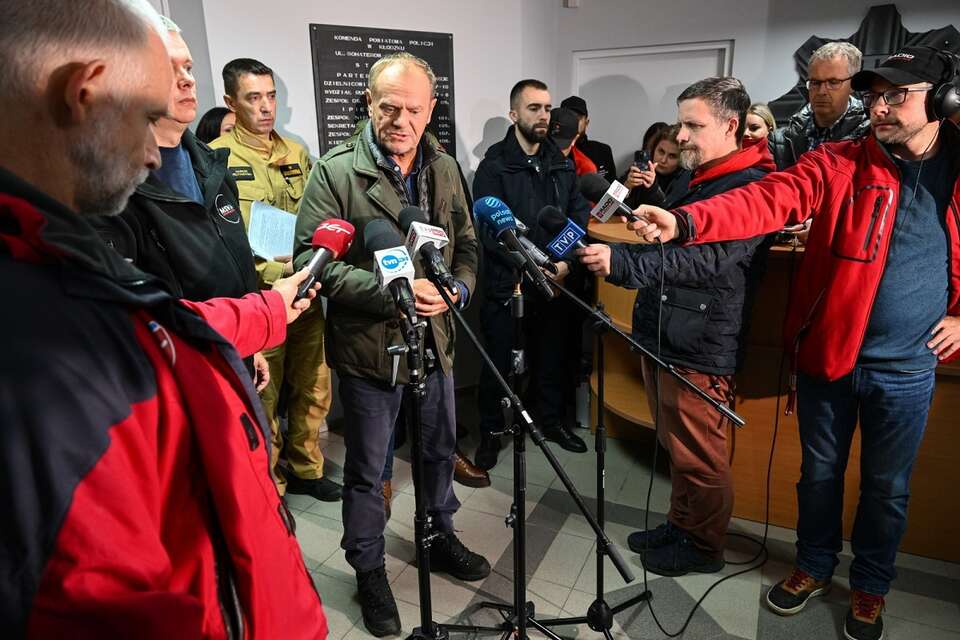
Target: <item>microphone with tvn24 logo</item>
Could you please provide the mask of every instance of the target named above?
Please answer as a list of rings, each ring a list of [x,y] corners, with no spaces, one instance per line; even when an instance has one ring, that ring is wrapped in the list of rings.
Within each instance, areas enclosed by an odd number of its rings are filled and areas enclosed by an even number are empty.
[[[506,204],[496,197],[488,196],[477,200],[474,204],[474,214],[478,223],[485,226],[495,238],[502,242],[506,249],[522,256],[524,271],[548,300],[556,296],[546,277],[526,250],[519,241],[515,231],[517,227],[515,218]]]
[[[420,254],[427,269],[452,295],[457,293],[456,282],[444,260],[440,250],[449,243],[448,235],[441,227],[430,225],[426,214],[417,207],[409,206],[400,211],[398,218],[401,230],[407,232],[406,247],[410,255]]]
[[[365,226],[363,235],[364,247],[373,254],[376,279],[380,289],[389,291],[397,307],[411,323],[415,324],[417,320],[415,297],[412,290],[412,282],[415,277],[415,269],[401,237],[387,220],[378,219],[370,222]]]
[[[313,235],[311,243],[315,252],[307,266],[309,274],[298,288],[295,300],[303,299],[319,277],[327,263],[331,260],[336,260],[345,254],[350,247],[355,234],[355,228],[351,223],[340,219],[329,219],[319,224]]]
[[[561,259],[572,249],[584,248],[588,246],[581,240],[586,236],[586,232],[572,220],[566,217],[559,208],[552,206],[546,206],[539,212],[538,224],[549,233],[556,236],[547,244],[547,248],[556,258]]]
[[[623,202],[629,193],[629,189],[617,181],[609,183],[603,178],[596,174],[585,174],[580,179],[579,188],[582,195],[590,202],[596,203],[589,215],[604,223],[614,215],[623,215],[631,222],[636,222],[641,219]]]

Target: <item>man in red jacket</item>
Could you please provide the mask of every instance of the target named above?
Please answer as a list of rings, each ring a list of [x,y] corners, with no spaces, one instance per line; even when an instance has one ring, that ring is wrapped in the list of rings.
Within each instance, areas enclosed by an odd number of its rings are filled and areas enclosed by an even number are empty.
[[[0,533],[0,626],[9,637],[64,638],[326,638],[326,620],[294,535],[292,518],[281,502],[269,473],[269,433],[257,395],[239,357],[275,344],[308,301],[292,305],[275,292],[257,292],[242,298],[189,303],[172,298],[161,280],[136,269],[100,240],[88,218],[118,212],[148,171],[159,167],[159,152],[150,126],[166,113],[173,75],[156,15],[144,0],[0,0],[0,92],[11,99],[0,131],[0,297],[6,305],[0,324],[0,498],[8,513]]]
[[[767,593],[767,603],[777,614],[790,615],[801,611],[809,599],[827,592],[842,544],[843,476],[858,417],[861,431],[861,494],[852,536],[853,561],[850,568],[851,608],[845,619],[845,636],[854,640],[882,638],[884,597],[895,575],[895,554],[905,528],[910,474],[923,434],[934,388],[936,365],[960,354],[960,133],[952,120],[960,109],[960,64],[954,56],[926,47],[906,47],[871,70],[862,71],[852,78],[870,112],[872,135],[864,140],[825,144],[802,157],[793,168],[714,199],[670,211],[644,206],[636,211],[648,221],[630,225],[647,241],[677,239],[697,243],[751,237],[815,215],[805,254],[795,281],[784,332],[797,369],[798,415],[803,456],[798,493],[799,510],[796,569]]]

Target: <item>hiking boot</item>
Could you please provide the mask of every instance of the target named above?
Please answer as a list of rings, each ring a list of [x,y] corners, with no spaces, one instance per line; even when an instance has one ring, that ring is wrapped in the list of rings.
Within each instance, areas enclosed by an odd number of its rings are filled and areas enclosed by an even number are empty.
[[[809,599],[822,596],[829,592],[831,585],[830,580],[819,581],[814,578],[799,568],[794,568],[793,573],[787,578],[769,589],[766,596],[767,605],[773,612],[783,616],[793,615],[800,612],[806,605]]]
[[[371,571],[357,572],[358,593],[362,611],[363,622],[368,632],[377,637],[399,634],[401,630],[401,623],[396,603],[388,582],[384,565]]]
[[[467,549],[453,532],[438,535],[430,548],[430,568],[432,572],[444,572],[463,581],[476,581],[484,579],[490,574],[491,568],[487,560],[481,556]]]
[[[641,556],[641,560],[647,571],[663,576],[672,577],[679,577],[692,572],[699,573],[713,573],[722,570],[725,564],[722,558],[716,558],[697,548],[692,538],[682,530],[679,536],[674,542],[661,547],[648,549]]]
[[[844,633],[846,640],[881,640],[884,636],[881,613],[885,607],[885,597],[854,589],[851,592],[851,606],[846,616],[844,626]]]
[[[677,527],[670,521],[667,521],[651,530],[644,530],[631,533],[628,537],[628,545],[631,550],[637,553],[642,553],[649,549],[657,549],[676,542],[679,538],[683,531]]]

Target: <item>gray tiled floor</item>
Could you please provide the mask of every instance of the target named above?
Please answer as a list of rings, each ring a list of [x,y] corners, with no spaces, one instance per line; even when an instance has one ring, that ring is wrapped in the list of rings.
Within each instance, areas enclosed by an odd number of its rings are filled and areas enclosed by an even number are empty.
[[[542,617],[583,615],[596,596],[596,559],[593,533],[538,449],[528,446],[527,541],[528,598]],[[763,593],[789,570],[793,556],[793,531],[770,527],[768,564],[730,579],[713,589],[693,616],[683,638],[769,640],[843,638],[842,621],[848,602],[849,547],[845,548],[830,596],[812,604],[800,615],[785,619],[772,614],[762,605]],[[493,487],[475,490],[455,485],[462,506],[455,523],[465,544],[488,557],[495,571],[483,584],[468,584],[440,575],[433,575],[432,594],[436,621],[481,624],[500,621],[494,613],[476,610],[476,603],[485,600],[511,600],[513,587],[511,531],[503,525],[512,500],[512,453],[508,448],[493,472]],[[898,579],[886,602],[886,638],[896,640],[960,640],[960,566],[902,554],[898,559]],[[353,574],[338,545],[342,529],[339,503],[321,503],[302,496],[289,496],[306,561],[324,603],[332,639],[370,638],[363,628]],[[611,606],[644,591],[640,559],[625,546],[628,533],[642,526],[649,476],[649,452],[643,444],[611,441],[607,459],[607,534],[620,547],[638,578],[628,586],[607,559],[604,572],[606,597]],[[393,516],[387,526],[387,571],[398,602],[405,635],[419,623],[417,573],[413,565],[413,489],[407,453],[401,449],[395,467]],[[664,638],[652,615],[671,633],[679,630],[694,604],[719,577],[698,575],[672,579],[648,575],[653,611],[645,602],[617,615],[613,633],[615,638]],[[576,482],[592,510],[596,505],[594,453],[576,455],[557,449],[556,457]],[[661,522],[669,497],[669,481],[662,470],[655,475],[650,517],[651,526]],[[342,440],[335,432],[324,434],[328,474],[339,476],[344,454]],[[727,562],[750,560],[757,548],[746,541],[734,540],[727,551]],[[602,637],[585,626],[556,628],[562,637]],[[735,520],[731,530],[756,535],[763,531],[759,524]],[[745,569],[728,564],[723,576]]]

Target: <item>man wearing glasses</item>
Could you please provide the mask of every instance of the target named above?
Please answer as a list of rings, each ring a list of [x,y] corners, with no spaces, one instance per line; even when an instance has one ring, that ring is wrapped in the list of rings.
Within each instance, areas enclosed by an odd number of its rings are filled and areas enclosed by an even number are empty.
[[[636,209],[644,221],[629,225],[643,238],[704,243],[749,238],[815,213],[805,254],[794,283],[784,331],[794,362],[790,399],[797,381],[799,430],[803,455],[798,492],[797,559],[793,574],[770,589],[765,599],[772,610],[784,616],[801,612],[809,599],[827,592],[842,546],[843,480],[853,434],[859,420],[862,440],[860,496],[851,539],[854,558],[849,571],[851,606],[845,621],[845,637],[854,640],[877,640],[883,636],[881,613],[893,578],[896,551],[905,529],[911,470],[921,443],[933,394],[937,365],[960,356],[960,128],[954,122],[960,108],[960,60],[928,47],[906,47],[873,69],[859,72],[851,80],[869,110],[872,133],[866,140],[826,144],[802,157],[794,167],[717,197],[670,212],[648,206]]]
[[[809,61],[808,102],[802,109],[791,117],[787,125],[776,130],[769,138],[769,145],[778,169],[782,170],[795,164],[802,154],[816,148],[824,142],[828,142],[862,138],[869,133],[869,118],[860,100],[854,96],[850,80],[860,69],[862,57],[860,50],[849,42],[830,42],[814,51]]]

